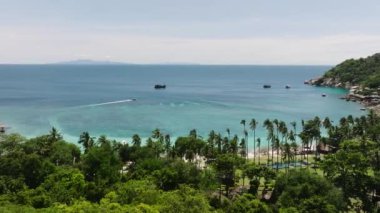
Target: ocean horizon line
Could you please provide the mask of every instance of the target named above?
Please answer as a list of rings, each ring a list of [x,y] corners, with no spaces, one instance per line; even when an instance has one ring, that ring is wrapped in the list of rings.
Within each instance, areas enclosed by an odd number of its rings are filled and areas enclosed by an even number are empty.
[[[284,66],[289,66],[300,67],[304,66],[327,67],[331,67],[335,65],[331,64],[258,64],[214,64],[210,63],[204,64],[190,63],[126,63],[122,62],[102,63],[87,63],[83,64],[67,63],[61,63],[57,62],[59,63],[0,63],[0,66],[20,65],[23,66],[40,66],[44,65],[49,66],[279,66],[277,67]]]

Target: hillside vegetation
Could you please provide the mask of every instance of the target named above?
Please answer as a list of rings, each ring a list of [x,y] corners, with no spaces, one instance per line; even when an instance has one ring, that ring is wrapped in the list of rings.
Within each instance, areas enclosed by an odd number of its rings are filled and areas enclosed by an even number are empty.
[[[354,59],[349,59],[341,63],[329,70],[324,74],[323,79],[331,79],[336,82],[346,83],[347,82],[353,85],[360,85],[372,88],[376,88],[380,86],[380,52],[366,58]]]
[[[87,132],[83,132],[78,139],[78,145],[66,142],[54,126],[48,134],[29,139],[16,134],[0,133],[0,212],[35,212],[94,213],[101,212],[122,213],[126,212],[137,213],[205,213],[209,212],[222,213],[327,213],[350,212],[380,212],[380,117],[370,111],[368,115],[359,117],[347,116],[333,123],[328,117],[322,119],[317,116],[310,120],[302,120],[299,127],[296,122],[289,123],[276,119],[259,122],[253,118],[248,122],[241,120],[241,130],[235,134],[228,129],[220,134],[212,130],[207,137],[200,137],[194,128],[189,134],[172,141],[169,135],[156,128],[144,144],[139,135],[133,135],[129,143],[120,142],[101,136],[96,139]],[[256,139],[256,129],[259,125],[265,127],[268,136]],[[254,156],[250,160],[247,155],[248,147],[253,145],[253,153],[260,153],[265,150],[267,154]],[[308,147],[318,147],[314,151]]]

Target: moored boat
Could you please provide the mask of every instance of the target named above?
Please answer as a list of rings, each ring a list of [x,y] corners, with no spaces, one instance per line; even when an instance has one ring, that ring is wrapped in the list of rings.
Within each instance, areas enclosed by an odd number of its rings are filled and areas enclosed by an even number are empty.
[[[262,88],[271,88],[271,85],[266,84],[262,86],[264,87]]]
[[[286,85],[285,87],[286,89],[290,89],[292,87],[290,85]]]
[[[0,133],[5,133],[6,129],[6,126],[1,124],[0,125]]]
[[[153,87],[156,89],[165,89],[166,87],[166,85],[163,85],[157,84]]]

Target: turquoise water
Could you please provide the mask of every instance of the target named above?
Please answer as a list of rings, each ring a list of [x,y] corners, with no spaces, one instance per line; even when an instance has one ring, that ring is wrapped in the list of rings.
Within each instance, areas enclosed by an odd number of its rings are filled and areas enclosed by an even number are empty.
[[[188,134],[189,130],[196,128],[200,135],[205,136],[213,129],[226,135],[225,129],[230,128],[232,134],[242,134],[241,118],[248,121],[254,117],[259,123],[256,136],[264,138],[266,134],[261,124],[266,118],[283,120],[287,122],[310,119],[317,115],[321,117],[329,116],[334,121],[343,116],[364,114],[360,110],[361,106],[356,103],[343,101],[338,98],[347,92],[339,89],[320,88],[304,85],[303,81],[320,75],[329,68],[325,66],[199,66],[185,65],[181,66],[167,65],[110,65],[106,66],[64,65],[0,65],[0,122],[11,127],[10,131],[21,133],[29,137],[47,133],[52,126],[57,127],[68,141],[76,142],[81,132],[89,131],[91,135],[98,136],[104,134],[112,138],[123,140],[137,133],[144,137],[149,137],[153,129],[159,128],[173,137]],[[166,90],[154,90],[153,85],[164,83],[168,86]],[[272,89],[262,89],[263,84],[272,84]],[[291,85],[291,89],[284,89],[286,84]],[[326,93],[328,97],[322,98],[321,93]]]

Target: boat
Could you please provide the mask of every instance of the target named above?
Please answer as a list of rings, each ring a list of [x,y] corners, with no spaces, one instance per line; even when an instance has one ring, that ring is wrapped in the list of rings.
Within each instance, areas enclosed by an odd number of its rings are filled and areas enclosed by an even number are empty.
[[[323,97],[326,97],[326,94],[324,93],[323,92],[321,96]]]
[[[271,85],[266,84],[262,86],[264,87],[262,88],[271,88]]]
[[[166,85],[163,85],[157,84],[153,87],[156,89],[166,89]]]
[[[290,89],[291,88],[290,85],[286,85],[285,87],[286,89]]]
[[[0,133],[5,133],[5,132],[7,128],[5,125],[1,124],[0,125]]]
[[[359,110],[364,111],[366,110],[366,108],[362,108]]]
[[[304,84],[308,84],[307,85],[311,83],[307,80],[306,81],[305,79]]]

